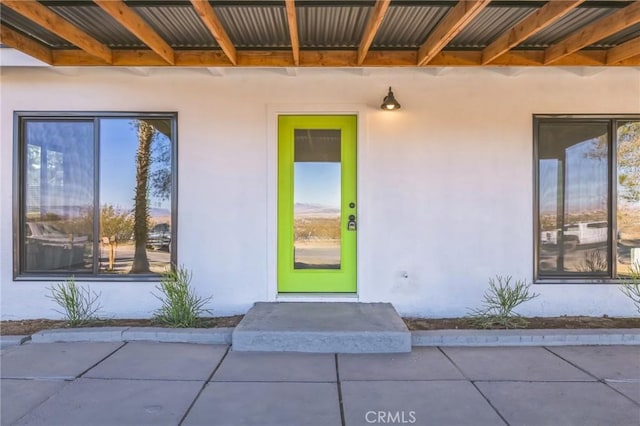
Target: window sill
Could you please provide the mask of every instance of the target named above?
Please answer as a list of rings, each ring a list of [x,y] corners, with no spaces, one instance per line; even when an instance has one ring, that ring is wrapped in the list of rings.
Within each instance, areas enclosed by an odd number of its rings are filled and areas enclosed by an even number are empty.
[[[566,285],[619,285],[625,283],[624,279],[618,279],[604,278],[600,279],[576,278],[567,279],[569,278],[553,278],[543,279],[537,278],[532,284],[537,285],[559,284]]]
[[[137,282],[159,282],[161,279],[161,275],[157,274],[123,275],[119,276],[113,275],[93,275],[87,276],[66,274],[59,274],[61,275],[52,274],[48,275],[42,274],[33,275],[25,274],[13,277],[13,282],[59,282],[68,280],[73,277],[76,282],[96,282],[115,283],[120,282],[124,283]]]

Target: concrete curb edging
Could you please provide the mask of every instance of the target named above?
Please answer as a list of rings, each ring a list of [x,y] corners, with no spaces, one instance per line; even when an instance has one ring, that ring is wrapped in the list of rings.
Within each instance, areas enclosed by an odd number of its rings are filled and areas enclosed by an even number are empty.
[[[188,328],[186,329],[177,329],[157,327],[152,328],[148,327],[131,327],[123,332],[122,337],[122,341],[154,341],[159,342],[209,344],[231,344],[231,339],[233,327],[207,329]]]
[[[552,346],[575,345],[640,345],[640,329],[592,329],[570,330],[549,329],[521,330],[443,330],[411,331],[412,347],[437,346]],[[154,327],[105,327],[95,328],[53,329],[40,331],[30,336],[0,336],[0,349],[29,343],[78,342],[115,342],[148,341],[171,343],[218,344],[231,344],[234,327],[203,329],[192,328],[180,329]]]
[[[14,346],[18,346],[23,344],[31,340],[31,336],[27,335],[9,335],[5,336],[0,336],[0,349],[5,349]]]
[[[122,334],[128,327],[95,327],[91,328],[76,328],[43,330],[32,335],[32,343],[44,343],[67,342],[81,342],[85,341],[92,342],[117,342],[122,341]]]
[[[149,341],[169,343],[219,344],[230,344],[233,328],[219,328],[209,329],[187,328],[179,329],[155,327],[106,327],[102,328],[81,328],[44,330],[32,335],[31,339],[33,343],[74,342],[118,342]]]
[[[412,346],[416,347],[421,346],[554,346],[577,345],[640,345],[640,329],[579,329],[575,330],[545,329],[521,330],[442,330],[412,331]]]

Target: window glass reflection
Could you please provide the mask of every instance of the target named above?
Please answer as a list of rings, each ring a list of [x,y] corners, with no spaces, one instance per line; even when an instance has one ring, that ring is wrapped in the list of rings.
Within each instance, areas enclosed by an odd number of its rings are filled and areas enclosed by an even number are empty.
[[[94,176],[93,122],[74,121],[60,122],[34,120],[25,123],[26,154],[24,200],[24,272],[44,271],[92,272]]]
[[[538,267],[540,275],[607,275],[609,271],[609,197],[608,162],[609,158],[608,137],[608,125],[604,123],[540,123],[538,148],[539,162],[539,215],[540,231]]]
[[[121,274],[136,273],[161,273],[170,267],[171,226],[171,121],[167,119],[162,120],[140,119],[110,119],[100,119],[100,272]]]
[[[340,130],[318,130],[296,129],[294,135],[294,269],[340,269],[341,263],[341,136]]]
[[[618,179],[617,186],[617,224],[618,228],[617,237],[618,263],[617,268],[619,276],[627,276],[633,271],[640,274],[640,121],[620,122],[617,129],[617,175]]]

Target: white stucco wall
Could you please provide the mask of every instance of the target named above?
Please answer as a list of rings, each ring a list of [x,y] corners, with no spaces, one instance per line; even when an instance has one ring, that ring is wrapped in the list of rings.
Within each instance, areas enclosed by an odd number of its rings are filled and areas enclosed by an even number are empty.
[[[245,312],[254,301],[274,300],[275,195],[275,114],[279,111],[357,112],[360,117],[359,160],[359,301],[391,301],[402,314],[437,317],[463,315],[479,302],[490,275],[507,274],[531,280],[533,268],[532,155],[532,115],[536,113],[640,113],[640,71],[628,67],[580,75],[565,69],[527,69],[510,76],[484,69],[451,69],[437,76],[415,69],[378,69],[366,76],[350,70],[301,70],[295,78],[277,70],[234,70],[219,78],[203,70],[154,69],[145,77],[126,70],[87,69],[61,74],[46,69],[4,68],[2,72],[0,151],[0,269],[2,319],[56,317],[53,303],[45,297],[47,282],[13,282],[12,277],[12,194],[13,112],[17,110],[177,111],[179,135],[179,262],[192,270],[197,291],[214,296],[213,309],[219,315]],[[634,315],[633,305],[613,285],[535,285],[540,297],[522,307],[521,312],[530,315]],[[150,293],[154,283],[93,282],[91,288],[101,292],[105,315],[121,317],[147,317],[159,303]],[[404,108],[390,114],[377,109],[389,85]]]

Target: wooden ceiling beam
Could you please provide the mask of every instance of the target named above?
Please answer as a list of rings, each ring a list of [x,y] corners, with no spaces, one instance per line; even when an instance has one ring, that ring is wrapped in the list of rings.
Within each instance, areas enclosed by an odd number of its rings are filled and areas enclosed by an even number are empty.
[[[391,0],[377,0],[367,22],[358,50],[358,64],[362,64],[366,56],[378,30],[383,20],[390,4]]]
[[[154,29],[150,26],[132,9],[121,0],[94,0],[95,3],[120,24],[170,64],[174,65],[174,51]]]
[[[586,0],[576,0],[572,1],[550,1],[542,7],[529,15],[509,30],[500,36],[482,51],[482,65],[487,64],[543,29],[554,23],[584,2]]]
[[[615,64],[621,61],[635,56],[640,55],[640,36],[630,40],[617,46],[607,50],[607,55],[606,64],[611,65]]]
[[[301,50],[299,67],[415,67],[417,56],[416,50],[400,51],[370,51],[362,64],[357,63],[357,50]],[[175,50],[175,67],[229,67],[233,66],[226,54],[220,50]],[[285,50],[275,51],[239,51],[237,57],[237,65],[244,67],[295,67],[291,53]],[[165,60],[151,50],[113,50],[113,65],[125,67],[143,66],[169,66]],[[524,66],[535,67],[544,66],[544,50],[511,50],[500,56],[489,66]],[[433,58],[429,65],[434,67],[455,66],[481,66],[482,51],[442,51]],[[607,50],[585,50],[568,55],[555,62],[553,66],[605,66],[607,59]],[[82,51],[77,50],[52,50],[53,65],[62,66],[101,66],[103,62]],[[640,54],[612,64],[614,66],[640,66]]]
[[[53,61],[51,50],[45,46],[38,42],[15,31],[7,26],[0,24],[0,43],[7,46],[15,49],[25,54],[50,65]]]
[[[84,51],[108,64],[112,62],[112,54],[111,49],[59,15],[35,0],[2,0],[2,5],[8,7],[24,17],[34,22],[49,31],[66,40]]]
[[[235,47],[229,37],[208,0],[190,0],[195,10],[205,25],[209,30],[221,48],[233,65],[237,65],[237,55]]]
[[[545,51],[545,64],[550,64],[570,54],[575,52],[640,22],[640,1],[635,1],[629,5],[587,26],[582,28],[566,37],[561,41],[549,47]]]
[[[292,52],[294,63],[295,66],[299,65],[300,48],[299,41],[297,21],[297,17],[295,4],[295,0],[285,0],[286,9],[288,25],[289,29]]]
[[[472,0],[474,1],[461,0],[454,6],[431,33],[418,50],[418,57],[417,66],[425,66],[459,33],[490,3],[490,0]]]

